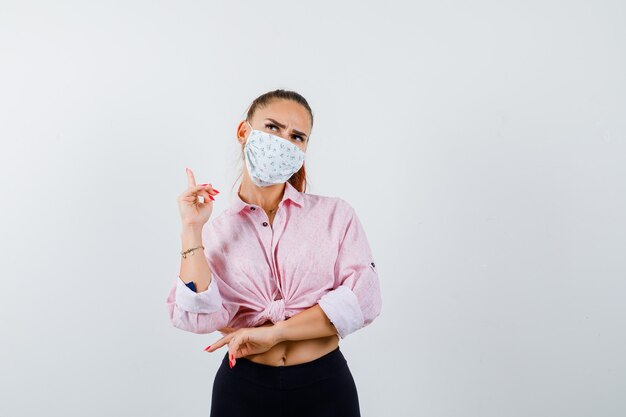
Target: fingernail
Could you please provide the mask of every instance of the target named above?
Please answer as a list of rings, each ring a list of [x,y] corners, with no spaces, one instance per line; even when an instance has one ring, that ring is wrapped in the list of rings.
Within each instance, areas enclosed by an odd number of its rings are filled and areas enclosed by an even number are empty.
[[[232,362],[232,361],[229,360],[229,365],[232,370],[233,365]]]
[[[214,196],[209,195],[209,198],[212,200],[216,200],[212,197]]]
[[[220,191],[214,188],[212,189],[217,193],[221,192]]]
[[[203,350],[208,351],[210,349],[211,345],[210,345]]]
[[[207,184],[201,184],[199,185],[204,186],[209,185]]]

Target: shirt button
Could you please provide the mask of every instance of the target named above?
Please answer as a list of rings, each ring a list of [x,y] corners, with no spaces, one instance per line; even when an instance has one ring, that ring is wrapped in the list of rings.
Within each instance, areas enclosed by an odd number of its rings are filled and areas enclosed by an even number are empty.
[[[264,226],[268,226],[268,223],[267,222],[263,222],[262,225]]]
[[[250,210],[256,210],[256,208],[254,207],[250,207]]]

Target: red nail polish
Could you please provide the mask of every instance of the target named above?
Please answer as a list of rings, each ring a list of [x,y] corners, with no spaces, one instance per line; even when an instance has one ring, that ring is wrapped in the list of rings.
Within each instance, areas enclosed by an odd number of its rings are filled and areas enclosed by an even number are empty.
[[[214,201],[216,199],[212,197],[214,196],[209,195],[209,198]]]
[[[211,345],[208,346],[203,350],[208,351],[210,349]]]
[[[207,184],[201,184],[199,185],[204,186],[209,185]]]
[[[217,190],[218,189],[213,188],[213,190],[217,193],[221,192]]]

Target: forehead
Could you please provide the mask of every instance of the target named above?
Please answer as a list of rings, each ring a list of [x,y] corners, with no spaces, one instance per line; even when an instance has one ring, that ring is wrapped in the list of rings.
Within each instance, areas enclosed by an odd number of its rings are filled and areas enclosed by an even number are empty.
[[[308,134],[311,128],[310,123],[311,123],[309,114],[306,108],[300,104],[291,100],[274,100],[264,107],[256,110],[254,117],[257,121],[263,121],[267,118],[273,119],[282,124],[289,125],[294,129],[299,130]]]

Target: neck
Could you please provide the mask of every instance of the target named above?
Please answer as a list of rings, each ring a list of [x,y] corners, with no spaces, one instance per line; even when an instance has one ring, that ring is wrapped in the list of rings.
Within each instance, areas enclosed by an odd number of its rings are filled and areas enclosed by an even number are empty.
[[[254,204],[261,207],[266,211],[271,212],[275,211],[283,196],[285,188],[285,184],[283,183],[265,187],[258,187],[250,181],[243,180],[239,188],[238,195],[243,201],[249,204]]]

